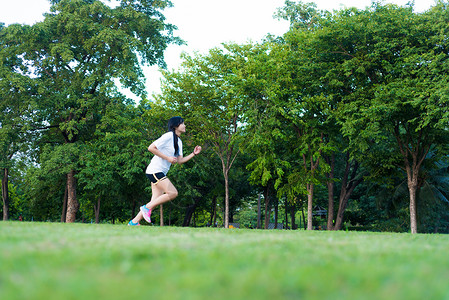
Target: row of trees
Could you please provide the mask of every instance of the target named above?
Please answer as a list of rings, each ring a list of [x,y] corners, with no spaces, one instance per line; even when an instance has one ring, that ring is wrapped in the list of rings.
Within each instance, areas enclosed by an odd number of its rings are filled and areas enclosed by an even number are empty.
[[[162,93],[149,102],[145,97],[139,61],[163,65],[162,52],[168,43],[181,41],[172,35],[173,26],[165,24],[161,11],[169,2],[123,1],[117,8],[110,8],[98,1],[52,1],[52,11],[43,21],[32,26],[12,25],[1,28],[1,130],[3,182],[4,219],[8,218],[8,199],[12,193],[16,203],[36,219],[50,219],[61,214],[61,221],[71,222],[94,215],[96,220],[125,220],[134,215],[137,206],[148,199],[149,187],[143,173],[150,157],[146,151],[147,145],[164,131],[165,120],[174,115],[182,115],[187,121],[188,134],[182,138],[186,149],[197,143],[204,144],[204,153],[188,166],[174,166],[170,176],[181,191],[178,199],[161,210],[161,223],[168,218],[169,225],[214,224],[221,218],[225,227],[236,218],[244,219],[248,212],[257,208],[256,202],[264,201],[265,229],[274,216],[274,224],[291,213],[291,224],[294,228],[295,209],[307,208],[307,229],[313,229],[314,206],[327,207],[327,229],[341,230],[346,219],[378,229],[418,231],[418,223],[422,232],[449,232],[448,181],[448,53],[449,12],[447,2],[441,1],[425,13],[415,13],[412,6],[401,7],[376,3],[363,10],[353,8],[330,12],[318,10],[314,4],[288,1],[277,11],[277,17],[290,20],[290,30],[281,37],[269,36],[259,44],[225,44],[204,55],[184,56],[181,69],[164,73]],[[142,98],[138,106],[126,100],[116,87],[116,78]],[[13,186],[14,193],[8,192],[8,183]],[[351,214],[345,213],[352,203]]]

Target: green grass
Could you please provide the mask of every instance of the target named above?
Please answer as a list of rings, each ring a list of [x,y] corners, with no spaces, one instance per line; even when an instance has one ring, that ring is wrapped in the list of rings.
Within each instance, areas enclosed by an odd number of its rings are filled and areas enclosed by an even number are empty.
[[[390,299],[449,299],[449,235],[419,235],[388,233],[280,231],[203,228],[189,228],[111,225],[9,222],[0,222],[0,299],[133,299],[137,298],[158,299]]]

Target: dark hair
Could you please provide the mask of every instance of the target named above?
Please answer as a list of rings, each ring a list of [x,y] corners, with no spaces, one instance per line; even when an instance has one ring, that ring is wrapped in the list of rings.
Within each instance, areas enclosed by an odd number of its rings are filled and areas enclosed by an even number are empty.
[[[180,124],[184,123],[184,119],[181,117],[177,116],[169,119],[168,124],[168,131],[172,131],[173,132],[174,142],[174,147],[175,151],[174,155],[177,156],[179,155],[178,136],[175,134],[175,130]]]

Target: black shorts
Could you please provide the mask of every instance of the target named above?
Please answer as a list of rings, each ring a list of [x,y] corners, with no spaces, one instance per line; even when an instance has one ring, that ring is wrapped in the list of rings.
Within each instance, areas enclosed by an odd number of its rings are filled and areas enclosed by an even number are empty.
[[[161,181],[167,178],[165,174],[161,172],[153,174],[146,174],[146,175],[152,183],[156,184]]]

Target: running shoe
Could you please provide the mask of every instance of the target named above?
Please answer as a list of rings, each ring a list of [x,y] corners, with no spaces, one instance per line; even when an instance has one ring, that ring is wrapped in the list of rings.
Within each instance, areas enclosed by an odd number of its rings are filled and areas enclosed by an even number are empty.
[[[128,226],[140,226],[140,224],[138,223],[134,223],[131,219],[128,224]]]
[[[144,219],[149,223],[151,223],[151,212],[153,212],[149,209],[148,209],[145,205],[140,207],[140,211],[142,212],[143,216]]]

